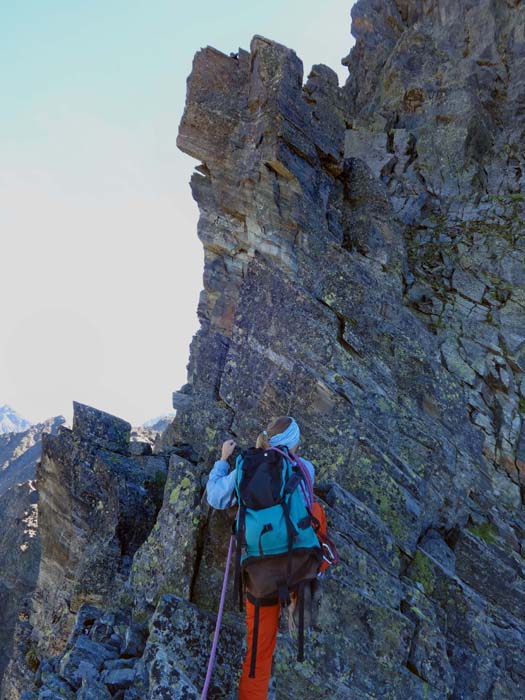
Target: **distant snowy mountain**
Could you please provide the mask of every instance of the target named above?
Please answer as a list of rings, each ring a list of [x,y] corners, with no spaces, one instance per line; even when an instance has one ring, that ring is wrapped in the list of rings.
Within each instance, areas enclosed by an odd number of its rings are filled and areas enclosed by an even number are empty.
[[[23,432],[32,426],[32,423],[21,416],[13,409],[6,404],[0,405],[0,434]]]
[[[146,428],[150,428],[157,431],[161,432],[166,426],[172,422],[175,416],[175,411],[170,413],[166,414],[150,419],[143,423],[142,427]]]

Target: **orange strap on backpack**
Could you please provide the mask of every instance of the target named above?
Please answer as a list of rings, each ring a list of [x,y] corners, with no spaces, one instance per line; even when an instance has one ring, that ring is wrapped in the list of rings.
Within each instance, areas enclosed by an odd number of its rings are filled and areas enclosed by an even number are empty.
[[[319,502],[315,500],[312,480],[306,466],[300,457],[289,451],[290,456],[294,459],[302,474],[306,485],[305,494],[307,506],[312,520],[312,524],[319,540],[323,551],[323,560],[318,573],[322,573],[330,566],[339,563],[339,556],[334,544],[328,536],[326,515],[323,507]],[[278,448],[271,448],[282,453]]]
[[[327,521],[325,512],[323,506],[318,501],[314,501],[311,508],[311,515],[313,519],[313,525],[323,550],[323,560],[319,570],[319,574],[323,572],[331,566],[339,563],[339,556],[334,544],[328,536],[327,531]]]

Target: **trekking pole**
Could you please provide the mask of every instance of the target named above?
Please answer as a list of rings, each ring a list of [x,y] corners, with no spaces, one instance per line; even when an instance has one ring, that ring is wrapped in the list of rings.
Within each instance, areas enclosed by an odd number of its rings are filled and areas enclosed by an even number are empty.
[[[225,572],[222,588],[220,601],[215,630],[209,662],[204,687],[201,696],[201,700],[206,700],[211,680],[218,642],[219,635],[223,612],[226,594],[228,577],[232,554],[235,536],[233,534],[230,539]]]

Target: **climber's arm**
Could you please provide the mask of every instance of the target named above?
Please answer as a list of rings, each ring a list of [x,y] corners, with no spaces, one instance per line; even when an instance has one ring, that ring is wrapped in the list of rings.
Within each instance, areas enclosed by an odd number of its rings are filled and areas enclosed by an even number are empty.
[[[236,503],[234,491],[235,475],[235,470],[231,471],[227,460],[220,459],[216,461],[210,473],[206,489],[208,503],[214,508],[219,509],[224,509]]]

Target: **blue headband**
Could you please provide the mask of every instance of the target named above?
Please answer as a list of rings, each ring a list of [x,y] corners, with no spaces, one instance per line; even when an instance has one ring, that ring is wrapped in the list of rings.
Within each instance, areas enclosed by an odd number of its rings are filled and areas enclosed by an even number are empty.
[[[291,422],[287,429],[283,432],[273,436],[270,439],[270,444],[273,448],[279,445],[284,445],[291,448],[298,444],[300,439],[300,430],[296,421],[291,417]]]

